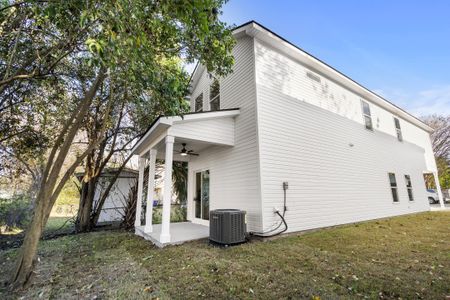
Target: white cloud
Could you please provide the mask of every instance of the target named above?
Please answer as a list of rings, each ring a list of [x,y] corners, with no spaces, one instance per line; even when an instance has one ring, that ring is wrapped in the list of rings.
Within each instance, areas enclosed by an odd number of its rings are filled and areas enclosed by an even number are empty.
[[[376,93],[384,97],[417,117],[433,114],[437,114],[450,115],[450,85],[445,85],[419,91],[407,91],[399,89],[382,89],[374,90]]]

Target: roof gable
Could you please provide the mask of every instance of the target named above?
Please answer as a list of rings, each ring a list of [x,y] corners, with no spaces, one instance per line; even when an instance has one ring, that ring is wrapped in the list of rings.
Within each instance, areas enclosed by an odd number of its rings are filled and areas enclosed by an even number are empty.
[[[320,74],[334,81],[357,94],[362,98],[379,106],[386,110],[428,132],[432,132],[433,129],[416,117],[407,112],[401,108],[352,79],[321,60],[310,54],[257,22],[252,20],[237,27],[233,30],[233,35],[237,38],[247,35],[265,42],[269,44],[274,48]],[[203,65],[197,64],[191,77],[191,86],[195,86],[204,70]]]

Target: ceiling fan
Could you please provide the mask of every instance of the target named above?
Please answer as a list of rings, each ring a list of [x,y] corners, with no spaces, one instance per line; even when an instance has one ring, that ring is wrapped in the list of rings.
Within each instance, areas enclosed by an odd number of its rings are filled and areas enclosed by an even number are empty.
[[[181,151],[174,151],[180,154],[182,156],[192,155],[193,156],[199,156],[199,154],[195,153],[194,154],[194,150],[187,150],[186,147],[187,144],[186,143],[182,143],[183,149],[182,147]]]

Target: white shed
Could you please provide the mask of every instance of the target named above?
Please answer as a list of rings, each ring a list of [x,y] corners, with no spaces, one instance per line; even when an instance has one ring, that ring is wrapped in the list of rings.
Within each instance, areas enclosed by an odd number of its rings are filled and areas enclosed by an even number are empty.
[[[102,224],[122,221],[124,214],[130,189],[137,183],[138,171],[128,168],[124,168],[117,179],[109,193],[101,210],[98,222],[98,224]],[[107,168],[101,173],[94,198],[94,207],[109,184],[110,180],[115,176],[117,169],[111,168]]]

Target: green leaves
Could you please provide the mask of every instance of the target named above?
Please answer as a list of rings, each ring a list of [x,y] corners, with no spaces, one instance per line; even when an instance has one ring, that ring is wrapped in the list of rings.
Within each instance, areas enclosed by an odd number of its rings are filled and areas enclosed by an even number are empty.
[[[103,48],[99,41],[98,41],[94,39],[90,38],[86,40],[86,44],[88,47],[89,51],[95,54],[101,55],[100,54],[102,53],[103,49]]]
[[[96,1],[92,0],[74,1],[11,1],[2,2],[2,6],[15,4],[0,14],[0,60],[9,64],[0,66],[0,77],[4,82],[0,87],[0,110],[3,123],[0,133],[8,139],[11,132],[18,133],[14,138],[16,142],[7,144],[13,148],[27,149],[26,155],[42,154],[51,144],[67,114],[73,111],[101,67],[107,68],[110,75],[103,83],[90,110],[94,116],[103,110],[110,99],[108,91],[113,90],[115,105],[123,105],[129,113],[129,119],[135,134],[145,129],[158,114],[173,115],[182,113],[190,109],[186,100],[189,84],[189,76],[182,68],[182,62],[198,61],[206,66],[209,72],[222,76],[230,73],[234,61],[231,52],[235,42],[227,25],[218,19],[224,0],[193,1],[189,0],[112,0]],[[37,133],[39,138],[30,137],[29,132]],[[33,145],[32,140],[43,141],[38,145]],[[107,126],[113,126],[112,120]]]

